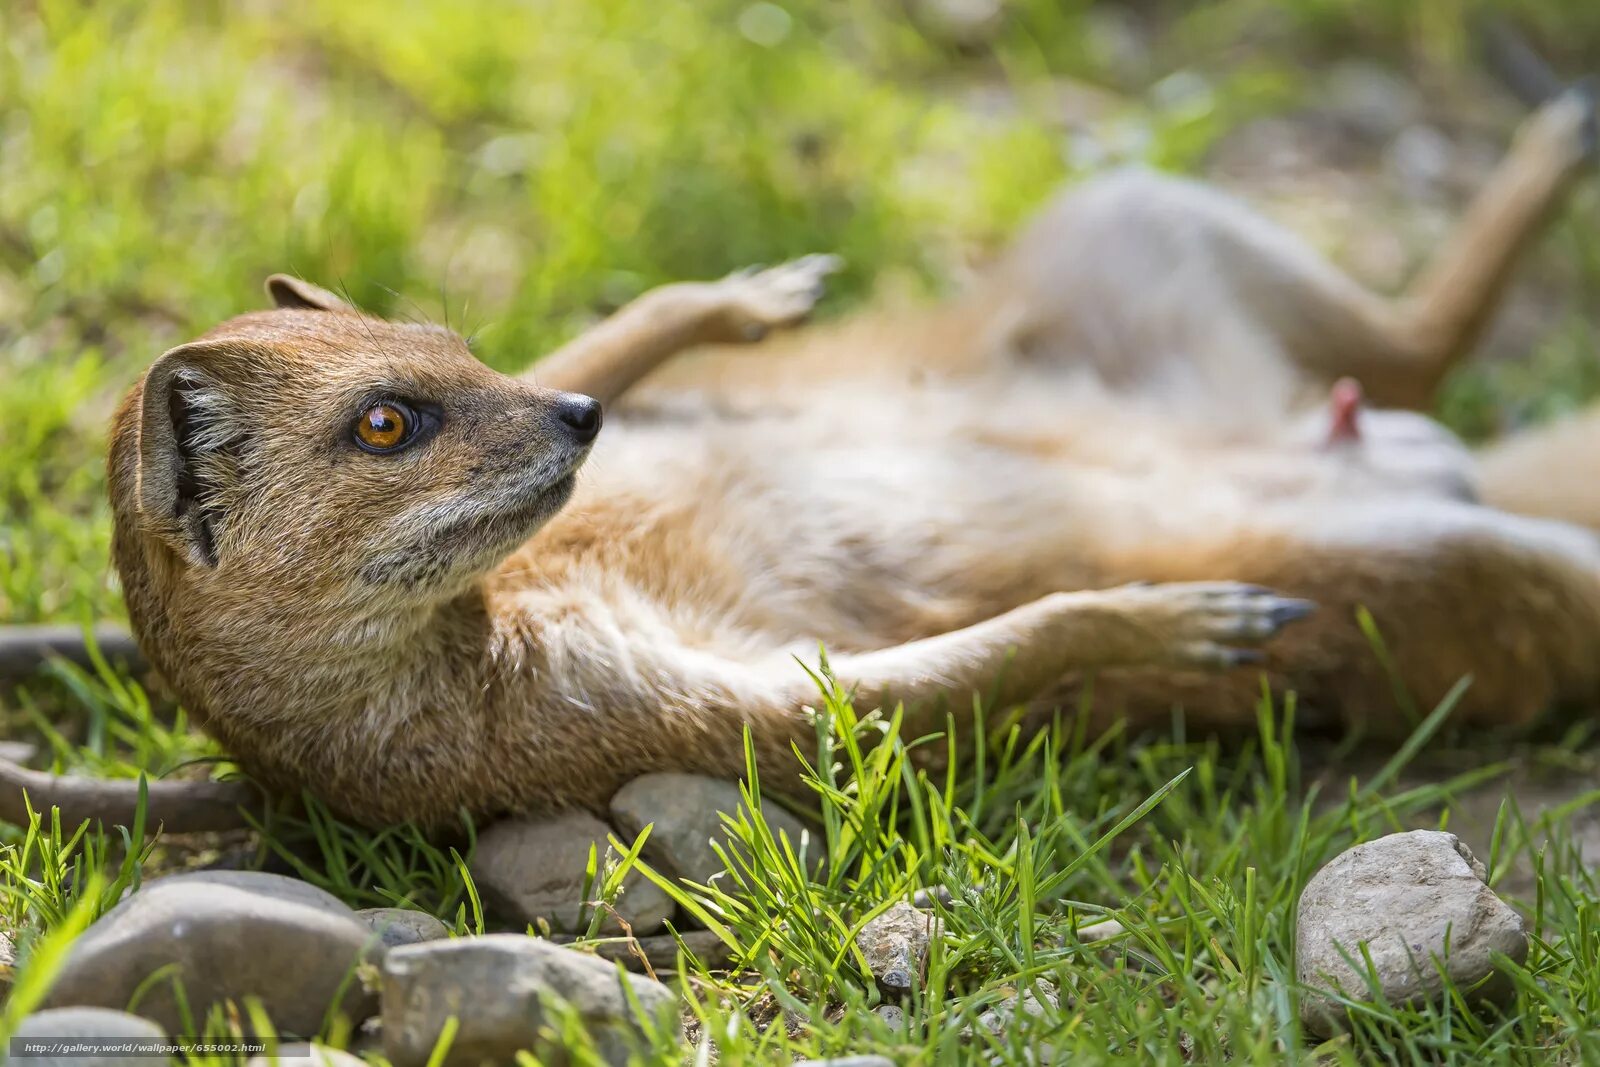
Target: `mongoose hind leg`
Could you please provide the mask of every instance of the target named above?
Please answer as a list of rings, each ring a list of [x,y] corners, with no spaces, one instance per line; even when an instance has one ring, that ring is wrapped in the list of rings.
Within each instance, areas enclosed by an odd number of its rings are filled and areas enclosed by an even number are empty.
[[[1159,581],[1222,574],[1318,601],[1320,610],[1267,647],[1263,670],[1279,693],[1293,689],[1309,712],[1381,735],[1402,735],[1412,727],[1396,694],[1397,685],[1425,713],[1464,678],[1471,678],[1452,719],[1458,724],[1519,726],[1554,706],[1600,698],[1600,543],[1586,530],[1455,502],[1397,500],[1339,512],[1307,510],[1221,542],[1178,547],[1124,561],[1134,572]],[[1163,721],[1178,704],[1201,721],[1239,721],[1257,702],[1260,679],[1130,670],[1104,673],[1093,681],[1095,701],[1103,710]],[[1386,654],[1375,652],[1357,617],[1370,611]],[[1069,707],[1075,690],[1057,695]]]
[[[1393,328],[1396,377],[1377,373],[1370,385],[1394,390],[1377,396],[1380,402],[1411,407],[1426,407],[1443,376],[1466,354],[1491,319],[1519,255],[1561,203],[1574,178],[1596,159],[1597,102],[1594,85],[1575,87],[1539,108],[1519,129],[1510,152],[1471,203],[1456,230],[1409,287],[1397,305]]]
[[[1492,314],[1519,254],[1562,198],[1573,177],[1594,154],[1595,99],[1576,89],[1544,106],[1525,123],[1507,157],[1474,200],[1455,233],[1398,300],[1380,295],[1348,276],[1295,236],[1218,190],[1198,183],[1135,170],[1116,172],[1067,191],[1024,232],[972,296],[997,306],[1009,346],[1025,362],[1088,367],[1113,391],[1168,399],[1188,414],[1208,404],[1224,414],[1253,399],[1280,412],[1341,377],[1356,377],[1379,406],[1426,408],[1443,376],[1471,346]]]

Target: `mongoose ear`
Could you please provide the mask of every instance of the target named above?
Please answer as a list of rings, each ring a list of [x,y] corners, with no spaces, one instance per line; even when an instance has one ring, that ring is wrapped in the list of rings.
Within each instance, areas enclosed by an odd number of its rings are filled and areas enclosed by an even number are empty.
[[[316,310],[334,312],[356,312],[356,308],[328,290],[300,279],[282,273],[271,275],[265,283],[266,289],[277,308]]]
[[[194,565],[217,565],[217,532],[223,518],[223,494],[237,479],[244,424],[218,373],[233,352],[226,342],[194,342],[168,351],[147,371],[140,399],[137,496],[146,527]]]

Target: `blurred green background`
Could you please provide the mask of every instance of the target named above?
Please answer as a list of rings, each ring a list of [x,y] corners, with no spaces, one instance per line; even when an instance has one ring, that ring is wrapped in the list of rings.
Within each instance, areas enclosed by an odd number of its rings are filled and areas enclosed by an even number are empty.
[[[342,290],[376,312],[449,321],[494,365],[522,365],[646,287],[816,250],[840,251],[851,263],[827,309],[836,314],[884,287],[930,295],[955,284],[1061,182],[1128,160],[1210,176],[1273,213],[1380,286],[1396,286],[1438,236],[1501,150],[1523,109],[1483,71],[1470,27],[1480,8],[1460,0],[1088,4],[1053,0],[602,0],[459,4],[443,0],[325,4],[11,0],[0,5],[0,622],[116,618],[121,610],[109,569],[101,451],[116,397],[156,355],[226,316],[261,305],[261,279],[283,269]],[[1600,288],[1597,197],[1588,188],[1541,246],[1481,364],[1452,383],[1444,413],[1464,432],[1479,437],[1571,407],[1598,391],[1593,296]],[[1565,75],[1600,66],[1600,5],[1590,0],[1519,0],[1495,5]]]

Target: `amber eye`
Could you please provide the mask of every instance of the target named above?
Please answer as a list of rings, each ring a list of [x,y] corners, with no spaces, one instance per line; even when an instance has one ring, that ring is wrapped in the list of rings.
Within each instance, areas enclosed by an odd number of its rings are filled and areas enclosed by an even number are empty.
[[[355,423],[354,432],[357,442],[369,451],[382,452],[391,451],[406,443],[412,435],[416,424],[415,416],[407,408],[395,403],[380,403],[372,406],[362,413]]]

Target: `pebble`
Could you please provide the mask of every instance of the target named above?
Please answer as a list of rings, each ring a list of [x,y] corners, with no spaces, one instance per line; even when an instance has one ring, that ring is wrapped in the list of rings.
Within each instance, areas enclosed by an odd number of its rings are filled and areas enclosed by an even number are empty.
[[[165,1041],[168,1035],[161,1026],[150,1020],[118,1010],[81,1006],[50,1009],[33,1013],[22,1020],[12,1035],[13,1041],[31,1038],[44,1039],[105,1039]],[[52,1067],[148,1067],[165,1061],[159,1056],[112,1054],[97,1054],[92,1056],[10,1057],[16,1062]]]
[[[441,920],[425,912],[403,908],[382,907],[358,910],[355,915],[379,936],[383,945],[388,947],[449,938],[450,930]]]
[[[874,1013],[889,1027],[897,1031],[905,1031],[907,1027],[907,1016],[905,1010],[897,1004],[884,1004],[874,1008]]]
[[[261,872],[203,871],[163,877],[148,883],[106,913],[75,941],[44,1005],[124,1008],[150,974],[173,965],[172,980],[159,980],[144,991],[138,1010],[174,1034],[182,1029],[182,1017],[173,994],[173,980],[180,981],[194,1013],[202,1015],[213,1002],[257,997],[280,1034],[311,1035],[321,1031],[325,1014],[344,985],[341,1008],[354,1022],[366,1018],[376,1008],[375,999],[348,977],[355,964],[381,954],[370,929],[336,897],[300,880]]]
[[[8,993],[13,982],[13,978],[16,961],[16,954],[15,943],[10,935],[0,931],[0,997]]]
[[[1419,123],[1407,127],[1394,138],[1385,154],[1385,164],[1404,187],[1408,195],[1419,200],[1435,199],[1455,168],[1455,146],[1447,136],[1435,127]]]
[[[518,934],[495,934],[404,946],[391,950],[384,959],[382,1026],[385,1053],[396,1067],[418,1067],[427,1063],[448,1017],[457,1016],[460,1025],[444,1064],[475,1065],[484,1061],[511,1063],[517,1051],[532,1047],[546,1021],[540,993],[559,995],[578,1011],[604,1062],[621,1066],[629,1059],[628,1032],[638,1025],[622,986],[625,980],[643,1012],[655,1016],[669,1013],[677,998],[666,986],[636,976],[619,974],[614,964],[542,939]]]
[[[0,742],[0,758],[24,766],[29,764],[38,756],[38,749],[36,745],[24,741],[6,740]]]
[[[591,847],[597,848],[602,868],[608,852],[610,828],[593,816],[579,811],[543,819],[517,818],[500,821],[479,836],[470,867],[476,885],[490,910],[508,921],[523,925],[547,922],[551,930],[563,933],[583,933],[585,872]],[[621,933],[618,915],[636,936],[659,930],[674,909],[667,895],[636,871],[630,871],[623,880],[622,892],[615,904],[617,916],[607,915],[600,929],[607,933]]]
[[[663,773],[641,776],[619,790],[610,803],[611,818],[624,838],[634,838],[648,824],[654,824],[643,854],[660,873],[703,885],[725,869],[711,846],[714,839],[727,845],[728,837],[720,813],[736,814],[744,807],[740,786],[735,782],[687,774]],[[796,854],[806,858],[801,846],[811,836],[804,823],[772,801],[762,802],[762,814],[775,837],[787,837]],[[807,851],[813,855],[819,850],[812,844]]]
[[[923,976],[931,939],[942,935],[942,922],[938,917],[904,902],[897,902],[886,911],[867,922],[857,935],[856,941],[881,992],[888,997],[905,997],[920,981]]]
[[[1116,937],[1126,932],[1125,928],[1120,921],[1113,919],[1107,919],[1080,927],[1076,932],[1078,941],[1085,944],[1095,943]]]
[[[1302,985],[1363,999],[1370,995],[1366,974],[1345,960],[1338,946],[1360,963],[1362,943],[1367,946],[1383,997],[1393,1005],[1437,1000],[1444,989],[1436,958],[1457,988],[1465,989],[1496,973],[1491,953],[1500,953],[1521,964],[1529,948],[1522,918],[1487,886],[1485,868],[1453,833],[1421,830],[1389,835],[1351,848],[1324,866],[1308,883],[1299,900],[1297,915],[1297,975]],[[1336,1003],[1309,990],[1302,998],[1301,1018],[1308,1030],[1328,1037],[1344,1029],[1347,1017]],[[1501,1000],[1513,992],[1508,981],[1491,981],[1474,993],[1481,1000]]]
[[[275,1067],[292,1064],[296,1067],[366,1067],[365,1061],[353,1053],[312,1043],[287,1043],[279,1046],[275,1055],[262,1054],[254,1056],[246,1062],[245,1067]]]
[[[978,1017],[978,1022],[992,1032],[998,1034],[1004,1032],[1019,1013],[1031,1016],[1040,1016],[1059,1008],[1059,996],[1054,985],[1046,980],[1040,979],[1021,992],[1012,992]]]
[[[991,1008],[978,1015],[977,1025],[1004,1040],[1010,1040],[1008,1035],[1019,1015],[1036,1018],[1059,1010],[1059,995],[1055,986],[1047,980],[1037,979],[1031,984],[1009,994]],[[1022,1063],[1043,1065],[1063,1062],[1054,1046],[1048,1043],[1030,1039],[1024,1049]],[[968,1027],[964,1032],[970,1036],[973,1031]],[[996,1057],[988,1062],[999,1062]]]
[[[1364,59],[1354,59],[1336,63],[1327,76],[1319,104],[1359,136],[1373,142],[1386,142],[1406,127],[1421,120],[1425,112],[1423,101],[1411,81],[1400,77],[1384,66]]]
[[[583,951],[591,951],[603,959],[620,962],[630,970],[644,970],[644,964],[639,957],[641,952],[652,968],[658,971],[672,969],[677,965],[678,939],[669,934],[639,938],[599,941],[584,946]],[[685,948],[707,967],[713,969],[727,965],[733,959],[733,950],[716,933],[705,930],[686,930],[679,933]],[[565,945],[562,935],[556,935],[550,939]]]

